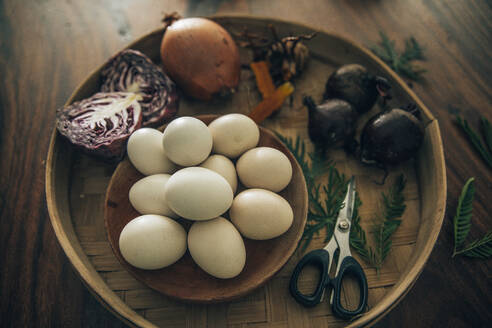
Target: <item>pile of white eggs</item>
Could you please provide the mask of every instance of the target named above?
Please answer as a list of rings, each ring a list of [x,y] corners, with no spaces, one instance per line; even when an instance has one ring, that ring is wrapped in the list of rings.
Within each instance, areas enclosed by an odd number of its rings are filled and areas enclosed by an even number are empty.
[[[143,128],[134,132],[129,139],[127,149],[129,159],[138,171],[147,176],[133,184],[129,192],[129,199],[133,207],[142,215],[129,222],[122,230],[119,240],[120,253],[128,263],[136,267],[149,270],[162,268],[177,262],[188,249],[196,264],[212,276],[225,279],[235,277],[243,270],[246,260],[246,252],[243,237],[256,240],[264,240],[274,238],[286,232],[293,223],[293,212],[289,203],[277,193],[288,185],[292,177],[292,166],[287,156],[277,149],[266,147],[257,147],[260,136],[259,128],[253,120],[243,114],[229,114],[217,118],[207,126],[201,120],[191,117],[178,118],[169,123],[163,133],[152,128]],[[194,221],[188,232],[175,220],[179,217]],[[246,189],[235,195],[238,188],[238,178]],[[230,220],[220,216],[229,211]]]

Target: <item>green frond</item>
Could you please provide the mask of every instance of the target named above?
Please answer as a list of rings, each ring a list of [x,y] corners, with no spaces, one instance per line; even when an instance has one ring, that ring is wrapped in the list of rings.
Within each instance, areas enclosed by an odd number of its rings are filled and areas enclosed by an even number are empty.
[[[411,37],[405,40],[405,49],[402,55],[402,59],[407,60],[405,61],[416,60],[425,60],[422,47],[420,46],[414,37]]]
[[[481,239],[475,240],[469,244],[463,249],[455,253],[457,254],[461,254],[468,257],[484,259],[488,259],[492,257],[492,231],[490,231]]]
[[[483,137],[488,147],[489,152],[492,152],[492,124],[484,117],[482,117],[481,120],[481,126]]]
[[[492,257],[492,231],[490,231],[482,238],[476,240],[461,248],[464,244],[466,238],[469,233],[471,225],[471,219],[473,207],[473,202],[475,190],[474,183],[474,178],[472,177],[465,183],[458,201],[457,211],[453,221],[454,225],[454,237],[455,243],[452,257],[459,255],[463,255],[468,257],[484,259],[488,259]]]
[[[398,74],[415,81],[419,81],[423,80],[423,74],[427,71],[412,64],[412,61],[419,60],[425,60],[424,51],[415,38],[411,37],[405,40],[405,44],[403,52],[400,55],[395,48],[395,42],[389,39],[384,33],[380,32],[381,40],[378,45],[371,47],[371,50],[381,59],[386,63]]]
[[[360,218],[358,210],[362,203],[359,197],[358,193],[356,193],[356,198],[354,203],[354,207],[352,221],[352,226],[349,239],[350,245],[360,256],[364,261],[368,263],[372,263],[371,259],[370,250],[368,249],[365,231],[364,231],[360,225]]]
[[[317,236],[324,230],[326,243],[332,236],[335,223],[338,213],[343,206],[343,202],[347,188],[348,180],[346,176],[338,171],[333,162],[328,160],[319,151],[307,152],[304,141],[298,136],[294,139],[285,137],[276,132],[277,137],[281,140],[292,153],[302,168],[306,181],[308,191],[309,207],[307,222],[300,245],[302,252],[306,250],[315,235]],[[363,260],[376,269],[378,274],[382,263],[390,251],[391,247],[391,236],[400,224],[399,218],[405,210],[403,191],[406,183],[404,176],[400,175],[387,193],[382,193],[384,210],[380,226],[375,228],[380,232],[375,236],[376,244],[375,250],[367,244],[366,234],[360,225],[359,207],[363,205],[357,192],[356,195],[349,241],[353,250],[358,253]],[[394,48],[391,40],[385,38],[383,51],[387,51],[389,56],[398,55],[391,52]],[[327,183],[317,183],[317,178],[326,175]]]
[[[395,45],[394,41],[392,41],[382,32],[380,32],[381,42],[381,46],[384,50],[390,60],[390,66],[391,64],[393,68],[398,66],[398,55],[395,49]]]
[[[408,63],[404,63],[400,64],[398,74],[399,74],[411,80],[416,81],[418,82],[423,80],[424,79],[424,75],[427,71],[426,69],[418,68],[414,65],[412,65],[409,61]]]
[[[472,177],[465,183],[458,201],[458,205],[457,207],[456,214],[453,220],[454,228],[454,249],[453,256],[457,254],[457,250],[462,246],[469,232],[471,224],[471,219],[473,206],[473,202],[475,190],[474,183],[474,178]]]
[[[475,149],[481,156],[488,166],[492,168],[492,153],[488,149],[484,147],[479,136],[469,125],[466,119],[462,119],[460,116],[456,116],[456,122],[461,128],[467,136],[469,141]],[[488,129],[488,133],[492,134],[491,129]],[[488,144],[488,145],[490,149],[490,144]],[[481,123],[486,124],[487,123]]]
[[[406,180],[403,174],[400,174],[395,182],[390,189],[389,194],[382,193],[384,207],[384,211],[386,220],[390,220],[401,217],[406,209],[405,200],[403,193],[406,184]]]
[[[391,238],[393,234],[401,224],[401,220],[399,218],[403,215],[406,208],[403,192],[406,184],[406,180],[402,173],[395,181],[388,193],[382,193],[384,212],[383,210],[384,216],[380,219],[377,222],[373,227],[372,233],[374,237],[375,245],[374,255],[376,264],[377,271],[382,263],[383,263],[390,251],[392,246],[392,240]]]
[[[313,234],[306,234],[306,232],[303,236],[303,239],[301,239],[301,252],[304,252],[306,250],[310,243],[313,237]]]
[[[320,216],[324,217],[328,216],[328,214],[322,204],[320,198],[321,198],[320,191],[321,185],[318,184],[313,188],[309,198],[310,202],[310,206],[312,210]]]
[[[327,243],[331,238],[333,234],[334,230],[335,221],[333,219],[331,222],[326,224],[325,227],[325,234],[324,243]]]
[[[374,52],[376,55],[378,57],[384,61],[386,63],[391,63],[391,61],[392,61],[390,56],[382,47],[378,46],[374,46],[370,48],[372,52]]]
[[[332,162],[328,160],[324,157],[320,151],[316,150],[308,155],[311,161],[311,175],[313,179],[315,179],[323,175],[326,171],[332,164]]]

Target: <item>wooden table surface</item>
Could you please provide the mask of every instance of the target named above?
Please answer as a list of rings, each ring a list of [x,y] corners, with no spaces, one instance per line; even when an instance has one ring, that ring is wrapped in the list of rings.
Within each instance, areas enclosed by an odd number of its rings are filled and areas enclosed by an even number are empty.
[[[481,236],[492,227],[492,171],[471,148],[453,122],[453,114],[460,113],[476,126],[480,115],[492,120],[492,11],[491,1],[355,0],[350,1],[320,0],[247,0],[225,1],[217,0],[189,1],[169,0],[121,1],[99,0],[73,1],[25,1],[3,0],[0,5],[0,148],[2,156],[0,169],[0,327],[119,327],[124,325],[95,299],[78,278],[58,243],[49,220],[44,191],[45,159],[54,122],[56,108],[61,106],[86,75],[131,41],[160,26],[161,13],[177,11],[186,16],[208,15],[218,13],[244,13],[288,19],[338,33],[364,45],[369,45],[379,40],[378,32],[383,30],[390,38],[401,41],[412,34],[425,48],[427,59],[423,64],[427,70],[425,83],[414,85],[414,90],[439,120],[445,150],[448,188],[447,210],[442,230],[424,271],[408,295],[376,326],[383,327],[485,327],[492,322],[492,261],[474,260],[462,257],[452,258],[453,238],[452,218],[460,191],[467,178],[476,177],[476,196],[471,237]]]

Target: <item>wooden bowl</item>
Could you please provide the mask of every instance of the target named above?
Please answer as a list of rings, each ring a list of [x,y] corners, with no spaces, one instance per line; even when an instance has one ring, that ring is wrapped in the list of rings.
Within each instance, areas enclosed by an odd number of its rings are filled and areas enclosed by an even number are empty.
[[[242,272],[237,276],[231,279],[218,279],[206,273],[195,263],[188,252],[176,263],[168,267],[158,270],[142,270],[129,265],[122,256],[119,247],[119,239],[121,231],[128,222],[140,215],[131,205],[128,198],[129,191],[133,184],[145,176],[136,170],[127,157],[118,166],[110,181],[106,195],[105,208],[105,223],[109,241],[116,256],[126,270],[131,273],[134,277],[148,286],[166,295],[180,300],[205,303],[226,301],[245,295],[263,284],[281,269],[297,248],[298,243],[302,236],[307,217],[308,199],[305,181],[302,170],[292,154],[278,138],[271,132],[264,128],[260,127],[260,138],[258,146],[272,147],[282,151],[290,160],[293,170],[292,180],[286,188],[278,193],[288,201],[294,211],[294,219],[292,225],[287,232],[278,237],[269,240],[259,241],[244,238],[246,250],[246,263]],[[219,116],[213,115],[195,116],[207,125]],[[185,229],[189,229],[191,220],[180,220]],[[238,192],[242,189],[239,185]]]
[[[420,110],[425,129],[424,143],[415,161],[410,161],[392,169],[386,186],[378,186],[372,182],[381,178],[382,172],[377,169],[362,166],[357,160],[341,151],[330,151],[329,156],[339,170],[348,175],[355,175],[363,204],[360,210],[363,228],[369,232],[374,217],[380,210],[381,192],[386,190],[397,174],[404,173],[407,179],[405,194],[407,208],[400,226],[392,237],[393,246],[379,274],[359,258],[368,279],[369,295],[367,312],[349,323],[334,317],[326,300],[312,309],[306,309],[294,301],[288,291],[288,282],[294,266],[304,253],[296,251],[279,272],[262,287],[240,299],[218,304],[190,304],[174,301],[143,284],[129,273],[113,253],[105,231],[104,222],[105,193],[115,168],[79,153],[55,131],[52,136],[46,166],[46,193],[51,222],[60,244],[83,281],[100,302],[129,325],[146,327],[173,326],[210,327],[232,325],[341,327],[365,326],[373,324],[398,303],[416,281],[428,258],[440,231],[444,214],[446,198],[445,164],[438,122],[411,89],[385,64],[365,48],[335,34],[318,30],[316,37],[306,42],[312,56],[303,74],[297,79],[291,106],[289,100],[277,114],[263,122],[262,126],[290,137],[300,136],[307,144],[308,151],[311,147],[307,133],[307,112],[302,103],[303,95],[312,95],[317,103],[321,100],[327,77],[337,66],[355,62],[366,66],[371,72],[386,77],[392,85],[393,105],[415,103]],[[260,100],[251,71],[242,69],[239,88],[233,97],[208,103],[182,98],[179,115],[222,114],[233,112],[248,113]],[[281,36],[313,33],[314,28],[281,20],[243,16],[227,16],[212,18],[230,31],[239,32],[246,28],[252,33],[269,34],[268,24],[273,24]],[[129,47],[144,52],[156,63],[160,63],[159,47],[163,31],[159,29],[132,43]],[[67,104],[91,95],[100,89],[100,69],[96,69],[68,99]],[[312,240],[308,250],[323,246],[326,235],[322,232]],[[316,281],[314,276],[301,277],[300,286],[312,287]],[[356,292],[348,285],[343,292],[349,304]],[[240,49],[241,62],[246,63],[251,59],[248,50]],[[377,106],[365,116],[360,118],[361,123],[378,110]]]

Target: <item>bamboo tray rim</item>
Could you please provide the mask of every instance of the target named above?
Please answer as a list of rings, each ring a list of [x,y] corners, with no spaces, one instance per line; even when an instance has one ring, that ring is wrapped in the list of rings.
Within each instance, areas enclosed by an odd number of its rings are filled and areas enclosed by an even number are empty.
[[[433,234],[425,240],[422,250],[418,255],[419,263],[408,270],[404,275],[406,279],[399,279],[379,303],[354,321],[348,323],[347,327],[356,327],[373,325],[398,304],[414,284],[422,271],[428,259],[438,237],[444,217],[447,193],[446,168],[441,135],[438,122],[430,111],[410,88],[391,68],[364,46],[353,41],[342,35],[306,24],[290,20],[270,17],[245,14],[222,14],[218,15],[204,16],[213,20],[229,19],[248,20],[260,22],[267,21],[274,23],[297,25],[306,29],[317,31],[339,40],[355,48],[376,64],[389,76],[396,81],[403,90],[418,106],[429,120],[425,129],[432,129],[439,146],[436,161],[436,169],[439,174],[437,178],[442,184],[435,207],[434,215]],[[157,327],[128,306],[106,283],[90,263],[86,255],[81,248],[80,241],[71,241],[61,222],[61,216],[56,205],[55,184],[56,174],[51,165],[55,154],[55,143],[59,137],[55,126],[51,137],[47,156],[45,174],[45,188],[48,211],[51,223],[58,241],[76,272],[92,294],[112,313],[125,323],[134,326]],[[65,106],[72,103],[86,82],[86,81],[98,74],[104,62],[87,76],[76,88],[64,105]],[[130,48],[152,35],[162,33],[165,27],[161,27],[143,35],[130,43],[124,49]],[[78,254],[78,249],[83,254]]]

